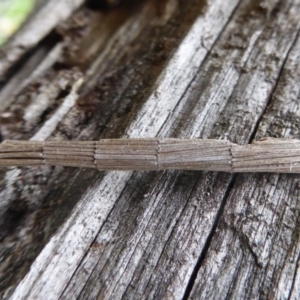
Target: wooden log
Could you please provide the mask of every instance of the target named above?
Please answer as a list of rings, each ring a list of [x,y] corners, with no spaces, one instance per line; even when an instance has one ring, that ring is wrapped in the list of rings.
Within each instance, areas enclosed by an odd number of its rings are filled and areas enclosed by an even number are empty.
[[[297,175],[243,174],[233,175],[229,173],[188,171],[132,172],[99,172],[95,170],[42,166],[38,168],[20,168],[1,171],[0,235],[1,243],[0,287],[3,295],[15,299],[38,298],[45,295],[52,299],[89,298],[185,299],[192,298],[298,298],[298,258],[299,180]],[[268,137],[299,139],[297,128],[298,110],[299,54],[300,4],[299,0],[261,2],[246,0],[212,1],[206,3],[190,0],[184,2],[170,0],[162,2],[149,1],[103,13],[87,11],[84,7],[71,17],[61,30],[64,45],[54,64],[28,87],[12,97],[9,107],[1,115],[1,134],[4,140],[29,140],[37,135],[40,141],[49,139],[59,142],[73,140],[80,141],[122,138],[143,138],[218,139],[241,145],[234,154],[242,159],[248,146],[256,147],[252,140]],[[48,105],[36,100],[51,85]],[[86,81],[77,91],[74,86],[82,76]],[[174,151],[174,145],[167,143],[168,151]],[[67,109],[59,110],[67,98]],[[261,146],[257,144],[256,155],[260,155]],[[29,122],[30,111],[34,116],[34,121]],[[48,154],[55,155],[56,145]],[[167,153],[165,164],[170,164]],[[51,126],[44,126],[49,119]]]

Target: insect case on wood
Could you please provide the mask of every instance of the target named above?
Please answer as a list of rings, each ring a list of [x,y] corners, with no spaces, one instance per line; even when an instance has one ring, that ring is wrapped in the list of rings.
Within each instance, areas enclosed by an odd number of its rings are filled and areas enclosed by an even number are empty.
[[[152,139],[105,139],[98,141],[71,141],[67,142],[51,141],[4,141],[0,146],[0,166],[4,167],[15,166],[28,166],[53,165],[95,168],[102,170],[152,170],[175,169],[235,172],[267,172],[290,173],[300,173],[300,140],[266,138],[249,145],[239,145],[220,140],[182,139],[162,139],[154,138]]]

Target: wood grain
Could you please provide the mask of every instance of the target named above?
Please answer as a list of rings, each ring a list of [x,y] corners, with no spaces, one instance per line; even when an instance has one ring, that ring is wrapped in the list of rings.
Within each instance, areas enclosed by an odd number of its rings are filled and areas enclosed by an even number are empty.
[[[300,0],[277,1],[232,0],[226,1],[172,0],[160,1],[146,0],[137,6],[104,12],[93,12],[81,7],[60,29],[63,47],[50,67],[17,95],[10,95],[10,104],[1,116],[1,137],[6,140],[29,140],[42,131],[41,141],[47,139],[47,163],[81,165],[89,168],[69,168],[42,166],[12,168],[1,168],[0,205],[0,295],[12,299],[40,298],[46,295],[54,299],[242,299],[247,298],[277,299],[299,298],[299,174],[277,174],[278,167],[287,172],[298,170],[296,153],[299,137],[299,54]],[[78,76],[65,76],[79,69],[86,80],[73,103],[60,118],[56,118]],[[95,167],[95,155],[106,169],[112,163],[120,168],[138,166],[145,168],[162,167],[160,171],[116,171],[99,172]],[[198,167],[224,168],[235,166],[226,172],[194,171],[194,160],[198,160]],[[198,144],[208,140],[228,141],[229,146],[215,148]],[[275,173],[243,173],[246,165],[254,169],[267,168]],[[71,151],[67,141],[89,141],[84,151],[76,144]],[[124,145],[125,154],[120,147],[125,139],[144,139],[142,144],[135,140],[133,146]],[[44,126],[48,120],[54,120],[52,128]],[[158,140],[165,146],[157,151]],[[287,139],[281,142],[270,138]],[[184,170],[167,170],[174,167]],[[171,137],[177,140],[163,140]]]

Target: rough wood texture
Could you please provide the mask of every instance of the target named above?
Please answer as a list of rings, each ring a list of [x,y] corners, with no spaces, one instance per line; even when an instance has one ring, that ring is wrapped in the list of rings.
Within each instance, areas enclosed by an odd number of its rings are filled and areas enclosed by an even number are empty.
[[[68,18],[72,13],[75,10],[85,1],[83,0],[71,0],[73,1],[63,0],[59,1],[51,0],[44,3],[41,7],[14,36],[1,50],[0,65],[0,77],[3,81],[6,72],[15,63],[29,50],[35,46],[60,22]],[[50,12],[53,16],[49,17]]]
[[[0,238],[1,242],[0,289],[4,298],[19,299],[34,299],[46,295],[51,299],[225,299],[258,298],[297,299],[300,295],[299,248],[299,215],[299,175],[243,174],[233,175],[229,173],[196,171],[100,172],[96,170],[42,166],[30,168],[1,169]],[[7,89],[11,105],[0,114],[2,139],[29,140],[37,135],[42,140],[98,140],[102,138],[206,138],[223,140],[242,145],[251,143],[255,139],[270,137],[299,139],[300,19],[300,1],[215,0],[206,2],[197,0],[179,1],[173,0],[157,1],[145,0],[123,5],[107,12],[94,12],[82,7],[64,23],[55,28],[59,38],[43,49],[37,47],[26,62],[39,71],[15,95]],[[16,78],[22,78],[24,70],[21,66],[11,76],[3,90]],[[32,60],[36,52],[40,60]],[[79,89],[81,78],[85,80]]]

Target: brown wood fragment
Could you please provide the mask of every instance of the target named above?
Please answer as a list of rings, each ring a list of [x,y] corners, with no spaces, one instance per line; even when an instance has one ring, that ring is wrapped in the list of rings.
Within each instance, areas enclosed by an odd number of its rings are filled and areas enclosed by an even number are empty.
[[[36,158],[35,164],[41,164],[80,167],[96,167],[100,170],[159,170],[168,169],[237,172],[265,172],[288,173],[298,173],[300,164],[300,141],[294,140],[270,139],[268,138],[250,145],[236,145],[227,141],[215,140],[185,139],[106,139],[95,142],[90,141],[60,142],[45,142],[7,141],[0,145],[0,166],[25,165],[25,158]],[[28,160],[30,166],[34,160]]]

